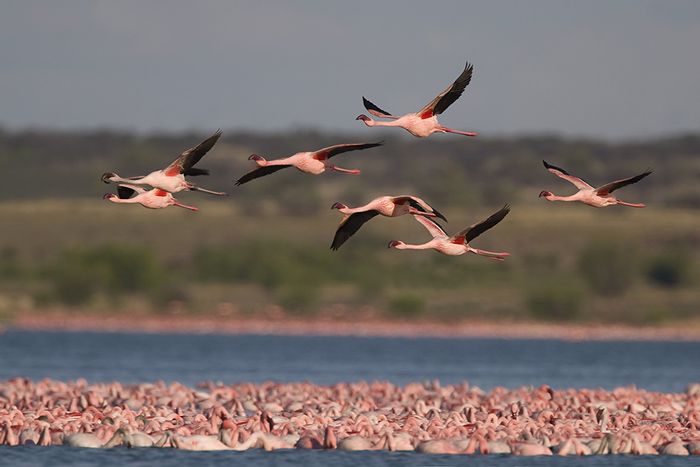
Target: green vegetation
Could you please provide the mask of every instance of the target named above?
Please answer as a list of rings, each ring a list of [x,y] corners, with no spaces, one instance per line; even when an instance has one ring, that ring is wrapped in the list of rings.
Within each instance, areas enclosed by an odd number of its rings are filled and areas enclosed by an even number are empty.
[[[353,177],[330,173],[314,178],[290,169],[237,188],[232,181],[251,167],[246,158],[253,151],[271,157],[365,137],[303,133],[276,135],[227,134],[201,165],[213,171],[205,186],[230,191],[231,197],[218,199],[195,193],[179,193],[178,198],[202,208],[197,214],[174,208],[154,212],[135,206],[111,206],[100,197],[113,188],[98,181],[101,173],[110,169],[129,176],[157,167],[197,141],[201,135],[135,137],[126,133],[0,133],[0,169],[12,174],[0,188],[0,314],[54,306],[99,311],[135,308],[160,313],[175,308],[190,313],[210,313],[221,306],[248,316],[280,309],[301,316],[324,313],[352,319],[358,311],[402,319],[451,320],[467,318],[652,323],[700,318],[700,193],[696,181],[699,173],[700,135],[641,142],[613,144],[552,138],[477,139],[435,138],[429,142],[389,137],[384,148],[345,155],[347,166],[361,168],[363,176]],[[409,217],[373,220],[336,253],[328,248],[341,215],[329,209],[333,202],[362,203],[379,194],[415,193],[429,200],[450,219],[447,231],[456,231],[487,216],[508,201],[513,211],[500,225],[474,241],[474,246],[513,253],[503,264],[475,256],[445,257],[436,253],[387,250],[388,240],[427,241],[426,231]],[[647,202],[647,209],[612,208],[597,210],[582,205],[549,203],[536,197],[542,188],[565,194],[574,189],[545,171],[540,164],[543,157],[596,184],[654,167],[655,173],[641,184],[625,188],[625,200]]]

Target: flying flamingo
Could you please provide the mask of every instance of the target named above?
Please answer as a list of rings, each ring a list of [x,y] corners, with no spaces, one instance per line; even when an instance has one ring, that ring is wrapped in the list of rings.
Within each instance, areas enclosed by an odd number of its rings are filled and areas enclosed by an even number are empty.
[[[645,204],[624,202],[611,195],[612,192],[620,188],[637,182],[651,174],[651,171],[647,171],[641,174],[612,182],[597,188],[596,189],[580,178],[571,175],[563,169],[550,164],[543,160],[543,163],[549,172],[573,184],[579,191],[573,195],[567,196],[558,196],[548,191],[541,191],[538,197],[543,197],[549,201],[578,201],[591,206],[599,208],[614,205],[619,205],[638,208],[644,208]]]
[[[288,167],[294,167],[303,172],[315,175],[321,174],[327,169],[355,175],[360,173],[360,170],[341,168],[330,163],[329,160],[336,155],[351,151],[368,149],[384,144],[380,142],[378,143],[368,143],[340,144],[309,152],[300,152],[288,157],[274,160],[267,160],[261,156],[254,154],[247,159],[254,161],[259,167],[238,179],[235,184],[238,186],[260,177],[265,176]]]
[[[110,193],[104,195],[103,198],[115,203],[138,204],[150,209],[159,209],[166,208],[173,205],[194,211],[198,211],[197,207],[186,205],[179,202],[174,198],[172,194],[164,190],[156,188],[149,190],[143,188],[135,185],[123,184],[118,184],[118,195]]]
[[[433,237],[432,240],[426,243],[417,245],[407,244],[401,241],[394,240],[388,244],[388,248],[421,250],[422,249],[433,249],[446,255],[457,256],[469,252],[488,257],[492,259],[502,261],[511,254],[504,252],[495,252],[473,248],[468,244],[474,239],[497,224],[504,219],[510,210],[510,206],[506,205],[501,209],[485,220],[464,229],[453,236],[449,236],[440,225],[429,219],[424,216],[414,216],[414,218],[424,226]]]
[[[219,130],[198,145],[185,151],[166,168],[152,172],[148,175],[123,178],[114,173],[104,173],[101,178],[104,183],[127,183],[133,185],[146,185],[173,193],[179,192],[184,190],[205,192],[216,195],[226,195],[226,193],[213,191],[199,187],[187,181],[184,176],[190,176],[209,175],[209,170],[194,167],[219,139],[223,132]]]
[[[332,205],[331,209],[337,209],[342,212],[344,216],[336,232],[331,246],[331,250],[337,250],[368,221],[378,215],[389,217],[396,217],[408,214],[433,217],[438,217],[447,221],[443,215],[420,198],[408,195],[386,196],[379,197],[362,206],[351,208],[341,203],[337,202]]]
[[[460,134],[473,137],[478,135],[474,132],[465,132],[445,127],[439,124],[437,116],[442,113],[461,96],[466,87],[470,83],[473,71],[473,66],[467,62],[463,71],[454,82],[418,112],[410,113],[397,117],[382,109],[363,97],[363,103],[368,112],[376,117],[388,119],[391,121],[375,120],[363,114],[355,118],[362,121],[368,126],[376,126],[399,127],[403,128],[416,137],[426,137],[435,132]]]

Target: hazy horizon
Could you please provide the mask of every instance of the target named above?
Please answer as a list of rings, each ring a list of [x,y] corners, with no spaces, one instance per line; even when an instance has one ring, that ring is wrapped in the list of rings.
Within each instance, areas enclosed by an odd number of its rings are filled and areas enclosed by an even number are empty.
[[[438,4],[402,3],[400,7],[360,0],[348,4],[311,1],[296,4],[210,1],[198,2],[100,2],[76,0],[63,2],[13,1],[4,4],[0,25],[0,58],[4,65],[0,87],[0,126],[11,130],[29,128],[70,129],[110,128],[137,132],[230,129],[276,132],[299,128],[377,134],[353,120],[363,110],[362,95],[395,114],[416,111],[458,76],[467,59],[475,65],[474,79],[463,96],[440,118],[445,125],[479,132],[484,136],[507,136],[534,133],[614,139],[634,139],[696,131],[700,128],[699,61],[694,59],[700,38],[700,4],[691,1],[657,2],[490,2],[480,3],[444,2]]]

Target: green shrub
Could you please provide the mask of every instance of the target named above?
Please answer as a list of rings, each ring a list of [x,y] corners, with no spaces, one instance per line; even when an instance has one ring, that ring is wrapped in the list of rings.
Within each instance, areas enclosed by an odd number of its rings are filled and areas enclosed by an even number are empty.
[[[389,311],[394,315],[398,317],[409,318],[413,318],[419,316],[424,313],[426,308],[424,299],[418,295],[410,294],[405,294],[392,298],[389,303]]]
[[[157,261],[150,250],[142,247],[121,245],[102,246],[64,251],[46,273],[51,284],[56,299],[67,304],[76,305],[89,301],[96,293],[101,292],[115,297],[122,293],[153,293],[166,280],[166,271]]]
[[[611,241],[604,240],[592,242],[586,246],[579,256],[578,267],[581,275],[593,291],[602,295],[619,295],[626,291],[634,281],[636,273],[636,263],[634,254],[629,245],[624,245]]]
[[[287,284],[278,289],[275,294],[278,304],[287,311],[298,314],[308,314],[313,311],[318,300],[319,291],[317,286],[304,282],[300,282],[296,284]]]
[[[650,282],[663,287],[675,287],[686,283],[690,280],[691,262],[689,253],[681,250],[672,250],[660,254],[651,259],[646,270],[646,276]]]
[[[537,283],[526,290],[526,303],[531,315],[536,318],[544,320],[574,320],[580,318],[582,305],[584,301],[585,295],[583,288],[576,281],[566,280],[548,280]]]

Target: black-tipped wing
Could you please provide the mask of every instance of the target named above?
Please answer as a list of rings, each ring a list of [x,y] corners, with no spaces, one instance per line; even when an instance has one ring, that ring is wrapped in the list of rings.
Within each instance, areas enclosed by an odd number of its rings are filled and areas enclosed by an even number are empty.
[[[292,166],[290,165],[271,165],[269,166],[260,167],[244,175],[235,182],[235,185],[238,186],[248,182],[254,179],[262,177],[276,172],[280,170]]]
[[[442,113],[462,95],[466,87],[470,83],[473,72],[473,65],[467,62],[463,71],[457,79],[422,109],[417,113],[423,118],[428,118]]]
[[[195,168],[191,168],[186,170],[182,173],[186,176],[194,176],[209,175],[209,170],[205,169]]]
[[[588,189],[592,189],[593,187],[582,179],[578,177],[572,175],[563,169],[548,163],[547,161],[543,160],[543,164],[548,171],[553,174],[571,183],[575,186],[580,190]]]
[[[384,143],[378,142],[376,143],[364,143],[342,144],[332,146],[321,149],[316,151],[316,155],[321,159],[330,158],[343,153],[351,151],[362,150],[380,146]]]
[[[607,184],[596,189],[596,193],[600,196],[604,196],[611,193],[616,190],[622,187],[632,184],[636,183],[646,177],[652,173],[652,171],[647,171],[643,173],[635,176],[620,180],[615,181]]]
[[[222,131],[220,129],[198,145],[185,151],[165,169],[165,173],[182,173],[187,175],[187,172],[192,170],[193,166],[200,161],[203,156],[211,149],[222,135]],[[204,173],[199,169],[194,169],[197,171],[192,175],[205,175],[209,172]]]
[[[379,212],[375,210],[371,210],[367,211],[354,213],[345,218],[336,231],[333,241],[330,248],[333,250],[337,250],[367,222],[379,214]]]
[[[377,117],[382,118],[390,118],[394,119],[399,118],[394,116],[389,112],[383,110],[368,100],[363,96],[363,104],[367,111],[371,114]]]
[[[485,220],[469,227],[463,230],[454,236],[454,238],[464,237],[466,243],[468,243],[496,225],[503,220],[510,211],[510,205],[505,205],[505,206]]]
[[[417,210],[428,213],[434,213],[436,217],[448,222],[445,216],[436,209],[420,198],[414,196],[408,195],[401,196],[396,196],[393,201],[402,203],[404,202],[408,202],[410,206]]]

